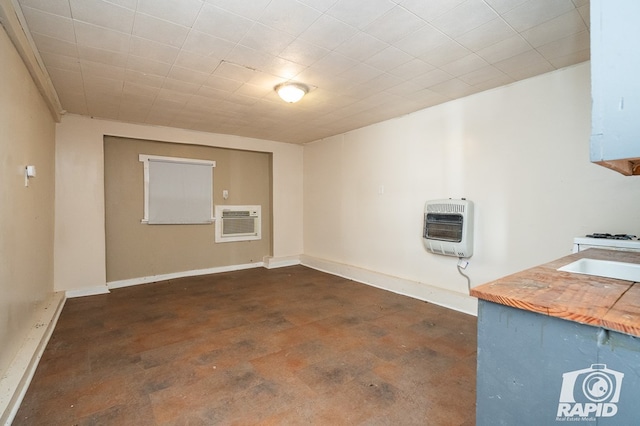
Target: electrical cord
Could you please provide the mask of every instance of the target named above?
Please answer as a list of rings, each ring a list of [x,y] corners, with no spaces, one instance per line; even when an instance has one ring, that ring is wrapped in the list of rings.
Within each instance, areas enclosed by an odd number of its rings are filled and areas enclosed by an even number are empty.
[[[467,282],[468,291],[470,295],[470,291],[471,287],[470,277],[464,273],[463,274],[462,268],[460,265],[461,261],[463,261],[463,258],[460,257],[457,266],[458,271],[460,274],[461,275],[466,278]]]

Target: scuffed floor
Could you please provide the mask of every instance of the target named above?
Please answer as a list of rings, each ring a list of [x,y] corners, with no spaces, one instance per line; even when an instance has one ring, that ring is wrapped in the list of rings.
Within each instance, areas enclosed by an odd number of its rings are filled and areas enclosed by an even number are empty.
[[[476,318],[468,315],[300,266],[269,270],[261,268],[149,284],[114,290],[109,294],[68,300],[13,425],[215,425],[307,425],[475,425]]]

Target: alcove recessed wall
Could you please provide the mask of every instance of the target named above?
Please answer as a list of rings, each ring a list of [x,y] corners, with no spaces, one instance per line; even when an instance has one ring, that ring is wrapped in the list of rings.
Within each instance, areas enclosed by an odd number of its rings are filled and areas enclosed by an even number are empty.
[[[204,270],[228,266],[258,263],[271,254],[271,153],[266,153],[204,146],[105,136],[104,147],[106,264],[107,283],[171,274]],[[139,160],[140,154],[216,161],[213,173],[213,201],[215,205],[221,204],[238,205],[249,204],[262,206],[262,236],[261,240],[221,243],[215,243],[214,224],[152,225],[142,223],[144,202],[143,164]],[[223,190],[228,190],[229,198],[223,200]]]

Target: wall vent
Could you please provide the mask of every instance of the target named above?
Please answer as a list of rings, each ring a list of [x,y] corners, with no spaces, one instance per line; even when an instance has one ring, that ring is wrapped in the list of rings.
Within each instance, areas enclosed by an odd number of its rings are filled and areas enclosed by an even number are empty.
[[[257,205],[245,205],[241,206],[221,205],[215,206],[215,243],[240,241],[257,240],[261,240],[261,206]]]

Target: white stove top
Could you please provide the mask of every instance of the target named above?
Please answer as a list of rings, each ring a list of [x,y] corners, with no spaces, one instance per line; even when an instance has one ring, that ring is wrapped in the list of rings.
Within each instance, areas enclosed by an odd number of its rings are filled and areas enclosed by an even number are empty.
[[[602,238],[580,237],[576,237],[574,240],[574,246],[573,253],[578,252],[590,248],[598,248],[618,250],[640,250],[640,240],[635,239],[633,240],[625,240]]]

